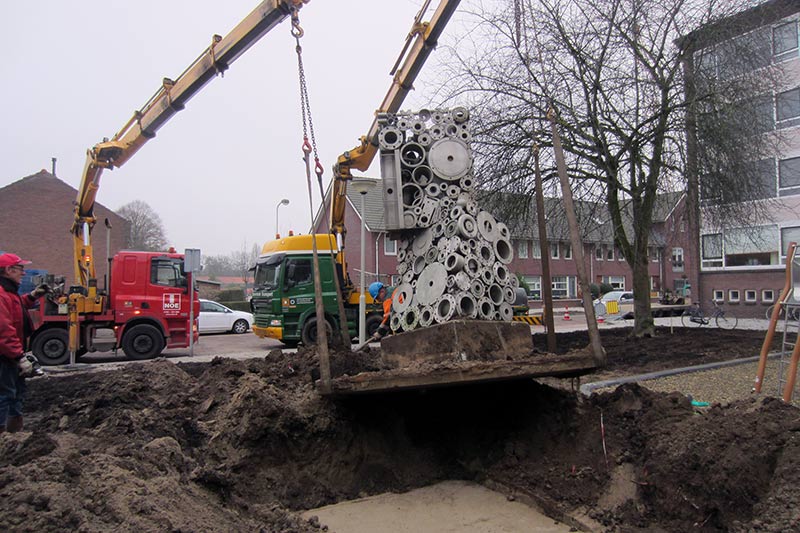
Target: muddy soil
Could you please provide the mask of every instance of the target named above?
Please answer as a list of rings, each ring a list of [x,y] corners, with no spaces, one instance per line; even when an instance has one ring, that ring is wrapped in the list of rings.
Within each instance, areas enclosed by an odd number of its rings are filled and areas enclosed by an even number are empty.
[[[301,519],[298,511],[389,491],[401,492],[446,480],[472,480],[539,503],[551,516],[600,531],[769,531],[800,531],[799,501],[800,411],[777,400],[758,398],[699,410],[683,395],[656,393],[632,384],[589,399],[530,381],[332,400],[318,396],[310,378],[317,368],[316,354],[311,349],[286,355],[276,349],[265,358],[240,361],[219,358],[208,364],[175,365],[162,359],[113,371],[30,380],[25,433],[0,435],[0,531],[320,531],[318,521]],[[602,335],[613,373],[631,373],[758,354],[763,335],[756,332],[684,331],[647,340],[630,340],[626,330],[607,330]],[[334,353],[334,374],[350,373],[366,366],[383,369],[375,353],[367,352],[354,362]],[[585,345],[579,334],[559,335],[561,350]]]

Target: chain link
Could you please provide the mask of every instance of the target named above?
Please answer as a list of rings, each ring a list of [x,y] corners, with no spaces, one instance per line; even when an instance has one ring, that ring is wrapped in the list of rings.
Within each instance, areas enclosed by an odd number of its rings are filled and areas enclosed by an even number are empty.
[[[300,97],[301,111],[303,123],[303,132],[304,140],[303,149],[304,153],[313,152],[315,164],[315,172],[321,188],[324,169],[319,159],[312,116],[307,84],[302,55],[302,47],[300,41],[304,34],[304,31],[300,25],[298,9],[293,9],[292,18],[291,34],[296,39],[296,51],[298,59],[298,69],[300,88]]]

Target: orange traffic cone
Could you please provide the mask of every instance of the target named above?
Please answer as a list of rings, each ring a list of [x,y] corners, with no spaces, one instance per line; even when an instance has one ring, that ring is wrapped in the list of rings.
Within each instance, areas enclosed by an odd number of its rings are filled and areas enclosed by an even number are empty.
[[[571,316],[570,318],[568,307],[565,307],[565,311],[563,315],[563,320],[567,321],[571,320]]]

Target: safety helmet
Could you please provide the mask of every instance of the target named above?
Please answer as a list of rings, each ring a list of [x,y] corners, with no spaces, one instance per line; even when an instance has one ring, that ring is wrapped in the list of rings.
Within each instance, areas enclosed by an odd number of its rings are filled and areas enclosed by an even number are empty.
[[[383,287],[384,289],[384,284],[380,282],[373,282],[373,283],[369,285],[368,290],[369,294],[371,295],[373,299],[377,298],[379,292]]]

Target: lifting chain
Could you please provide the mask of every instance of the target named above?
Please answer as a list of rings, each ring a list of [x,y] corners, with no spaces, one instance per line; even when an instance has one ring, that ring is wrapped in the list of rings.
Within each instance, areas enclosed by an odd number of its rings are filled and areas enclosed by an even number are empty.
[[[319,158],[317,148],[306,79],[303,62],[302,53],[302,47],[300,41],[304,34],[304,31],[300,25],[298,9],[294,8],[292,12],[291,19],[291,33],[296,41],[296,50],[298,61],[298,69],[300,88],[301,111],[303,123],[303,144],[302,148],[306,161],[309,155],[313,153],[315,164],[315,172],[321,192],[322,190],[322,177],[324,170]]]

